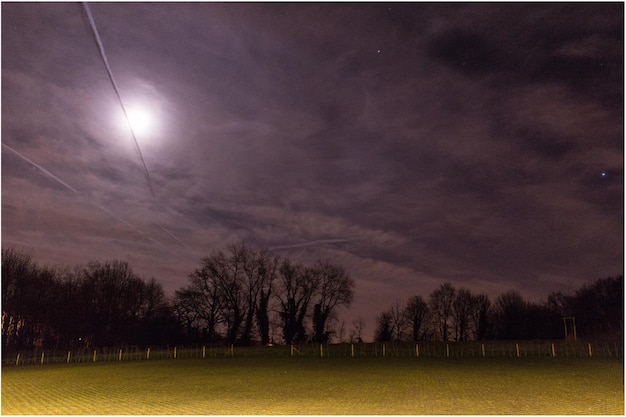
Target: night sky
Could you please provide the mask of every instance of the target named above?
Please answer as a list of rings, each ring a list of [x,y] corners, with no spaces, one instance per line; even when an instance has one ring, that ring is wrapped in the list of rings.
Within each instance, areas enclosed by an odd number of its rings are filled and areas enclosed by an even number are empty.
[[[77,265],[93,260],[126,260],[144,279],[155,277],[170,294],[184,285],[202,257],[235,243],[272,249],[276,254],[309,264],[321,258],[343,266],[356,281],[355,300],[345,318],[347,328],[358,315],[366,321],[366,334],[373,333],[375,315],[414,294],[426,297],[444,281],[495,298],[505,290],[518,290],[526,299],[539,301],[553,291],[571,292],[590,280],[623,274],[624,257],[623,3],[391,4],[93,3],[89,6],[122,99],[129,112],[143,110],[147,126],[133,123],[154,196],[81,3],[2,3],[2,247],[22,249],[43,265]]]

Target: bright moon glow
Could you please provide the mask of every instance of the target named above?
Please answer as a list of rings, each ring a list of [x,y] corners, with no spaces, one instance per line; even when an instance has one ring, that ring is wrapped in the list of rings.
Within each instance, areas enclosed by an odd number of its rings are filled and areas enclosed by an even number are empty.
[[[141,137],[144,141],[148,135],[152,132],[153,122],[151,114],[146,109],[141,107],[135,106],[126,109],[128,120],[136,136]]]
[[[128,118],[126,118],[119,104],[115,106],[113,110],[115,115],[115,124],[122,139],[131,143],[130,128],[131,127],[136,139],[140,145],[157,145],[160,140],[159,137],[160,126],[159,119],[159,107],[156,103],[131,100],[124,107]]]

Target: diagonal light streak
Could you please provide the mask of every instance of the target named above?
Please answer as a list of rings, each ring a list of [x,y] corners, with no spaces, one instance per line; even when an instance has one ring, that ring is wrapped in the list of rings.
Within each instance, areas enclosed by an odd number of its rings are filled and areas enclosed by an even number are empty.
[[[83,6],[86,13],[101,57],[114,90],[117,99],[120,105],[130,130],[133,141],[144,171],[144,175],[152,196],[155,197],[155,196],[150,175],[134,131],[124,104],[117,84],[115,80],[107,58],[94,20],[88,5],[87,2],[83,2]]]
[[[30,164],[36,167],[41,171],[71,191],[78,194],[80,193],[74,188],[49,171],[33,161],[11,147],[3,143],[2,142],[2,146]]]
[[[166,233],[172,237],[176,240],[181,244],[183,245],[189,250],[193,252],[195,250],[188,245],[182,240],[173,233],[157,222],[154,223],[159,227]]]
[[[275,250],[296,248],[326,244],[333,244],[353,242],[359,239],[322,239],[318,240],[300,243],[284,245],[280,245],[271,247],[270,250]]]
[[[10,151],[21,159],[38,168],[38,169],[49,177],[74,193],[81,195],[81,193],[73,187],[48,170],[22,154],[8,145],[2,142],[2,147]],[[132,229],[154,243],[162,247],[163,245],[141,230],[132,224],[123,219],[105,207],[93,201],[88,201],[94,206]],[[161,228],[165,229],[161,225]]]

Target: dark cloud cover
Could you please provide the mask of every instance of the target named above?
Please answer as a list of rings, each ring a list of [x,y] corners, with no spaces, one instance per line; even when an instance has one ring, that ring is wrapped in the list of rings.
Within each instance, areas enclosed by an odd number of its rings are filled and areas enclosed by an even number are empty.
[[[343,265],[357,282],[356,299],[348,317],[364,316],[372,332],[376,313],[416,293],[425,296],[443,282],[493,296],[513,288],[535,301],[555,290],[569,291],[590,280],[623,273],[623,3],[441,4],[97,3],[89,4],[124,104],[142,103],[156,118],[152,133],[137,137],[156,193],[151,196],[129,131],[119,122],[121,113],[81,3],[2,3],[2,235],[3,245],[28,250],[43,264],[71,264],[116,258],[128,261],[141,275],[158,279],[170,292],[182,286],[202,256],[236,242],[271,248],[279,254],[305,262],[326,259]]]

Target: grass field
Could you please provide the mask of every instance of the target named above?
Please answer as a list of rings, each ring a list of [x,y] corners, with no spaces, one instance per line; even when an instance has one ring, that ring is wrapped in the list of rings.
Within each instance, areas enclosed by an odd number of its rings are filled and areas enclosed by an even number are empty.
[[[621,359],[577,358],[473,358],[318,358],[263,357],[259,358],[186,359],[16,367],[5,367],[2,371],[2,414],[312,414],[624,414],[623,363]]]

